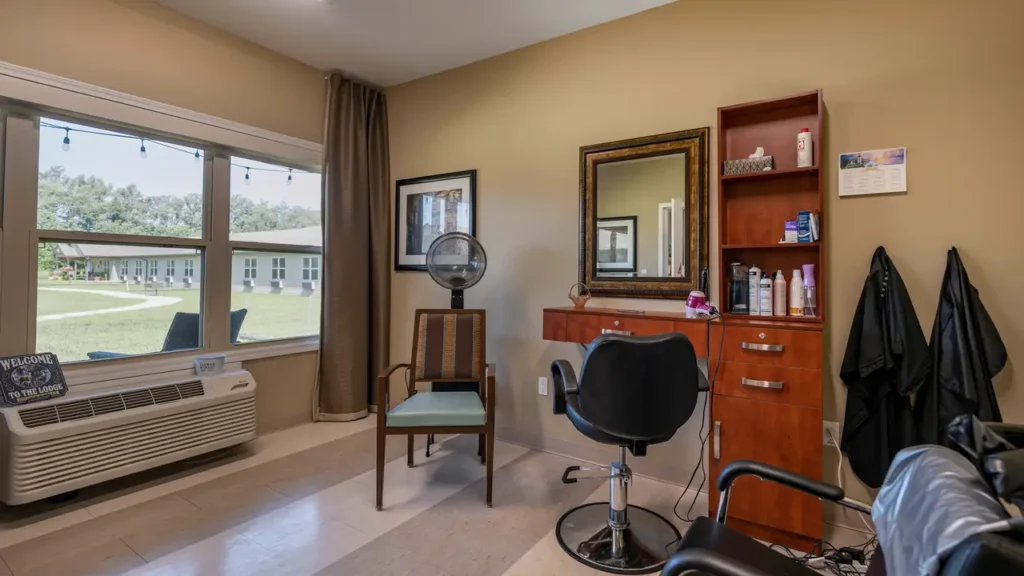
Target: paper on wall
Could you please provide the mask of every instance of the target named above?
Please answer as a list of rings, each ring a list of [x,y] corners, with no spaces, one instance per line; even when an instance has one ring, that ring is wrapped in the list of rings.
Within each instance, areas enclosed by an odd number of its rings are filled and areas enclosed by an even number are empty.
[[[906,147],[900,147],[851,153],[843,153],[839,155],[839,197],[902,192],[907,192],[906,167]]]

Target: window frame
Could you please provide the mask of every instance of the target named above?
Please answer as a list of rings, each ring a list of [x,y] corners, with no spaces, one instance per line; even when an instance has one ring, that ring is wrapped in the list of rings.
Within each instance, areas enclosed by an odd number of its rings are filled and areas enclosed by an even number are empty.
[[[282,281],[286,281],[287,257],[272,257],[271,262],[271,280]]]
[[[176,274],[175,275],[176,269],[176,264],[174,259],[167,259],[165,267],[166,276],[173,278]]]
[[[320,256],[304,256],[302,264],[302,281],[319,282],[320,274],[320,268],[319,264],[320,260]]]
[[[120,270],[121,274],[121,281],[126,280],[128,276],[129,266],[129,260],[124,258],[121,262]]]
[[[195,270],[193,258],[188,258],[183,260],[183,278],[193,278]]]
[[[98,108],[103,115],[81,113],[72,106],[51,107],[6,100],[5,87],[0,85],[0,178],[7,181],[4,171],[19,171],[18,186],[4,186],[2,233],[9,238],[22,234],[18,243],[6,242],[0,264],[4,278],[22,277],[22,290],[6,292],[0,300],[0,310],[9,310],[20,295],[30,304],[20,316],[11,320],[0,333],[0,355],[28,354],[35,351],[37,276],[35,247],[41,242],[62,242],[195,248],[200,251],[200,266],[205,278],[200,308],[203,315],[201,348],[193,350],[135,355],[118,359],[67,362],[63,367],[70,386],[87,385],[114,377],[166,373],[174,369],[186,370],[197,353],[228,352],[228,362],[302,352],[318,348],[319,335],[243,344],[246,352],[231,352],[236,347],[229,342],[230,269],[214,287],[207,288],[217,276],[209,271],[214,260],[227,267],[235,247],[247,244],[225,242],[230,226],[227,210],[230,200],[230,153],[240,148],[178,134],[204,132],[222,134],[226,139],[250,142],[258,148],[271,148],[276,145],[297,157],[291,162],[254,153],[248,157],[311,172],[319,172],[319,167],[312,162],[312,144],[296,139],[276,144],[286,137],[241,125],[241,135],[234,132],[226,121],[164,106],[111,91],[108,96],[87,85],[70,84],[65,88],[43,84],[39,92],[48,94],[68,91],[53,101],[96,105],[95,101],[113,98],[112,105]],[[205,151],[203,192],[203,235],[199,238],[176,238],[37,229],[39,125],[40,117],[69,122],[200,149]],[[133,120],[133,126],[109,119],[112,109]],[[109,269],[131,271],[130,258],[119,263],[107,262]],[[136,271],[150,272],[145,259],[136,259]],[[12,142],[25,147],[22,152],[12,154]],[[16,246],[22,253],[17,259],[7,257]],[[26,217],[20,227],[10,225],[18,216]],[[77,89],[85,91],[80,98],[67,97]],[[214,230],[224,230],[223,240],[215,239]],[[152,128],[161,124],[172,127],[165,131]],[[298,247],[286,246],[289,252],[301,251]],[[173,127],[187,127],[181,133]],[[26,270],[29,282],[23,282]],[[15,130],[9,129],[12,118]]]

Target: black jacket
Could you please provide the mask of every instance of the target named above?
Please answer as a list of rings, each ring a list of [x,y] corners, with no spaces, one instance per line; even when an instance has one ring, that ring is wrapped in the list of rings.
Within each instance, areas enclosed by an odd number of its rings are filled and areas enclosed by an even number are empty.
[[[929,347],[931,359],[931,378],[918,394],[914,408],[914,414],[921,440],[926,443],[944,444],[945,437],[942,431],[956,416],[972,413],[984,422],[1002,422],[991,379],[1006,366],[1007,351],[993,322],[982,303],[977,290],[972,286],[955,247],[947,253],[947,263]]]
[[[909,395],[927,380],[929,369],[928,347],[908,293],[901,277],[882,246],[875,251],[851,328],[840,374],[848,389],[841,448],[848,454],[854,472],[868,486],[876,488],[882,484],[891,461],[899,450],[915,444],[916,437]]]

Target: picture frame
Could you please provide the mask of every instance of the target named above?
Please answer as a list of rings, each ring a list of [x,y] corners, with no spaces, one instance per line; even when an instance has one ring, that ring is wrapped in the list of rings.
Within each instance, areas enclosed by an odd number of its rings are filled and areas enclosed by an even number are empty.
[[[426,271],[426,253],[431,243],[440,235],[451,232],[462,232],[476,237],[476,169],[400,180],[396,181],[395,194],[394,271]]]
[[[637,216],[629,216],[597,218],[597,233],[595,237],[596,247],[595,256],[598,275],[612,275],[621,276],[636,272],[637,234]]]

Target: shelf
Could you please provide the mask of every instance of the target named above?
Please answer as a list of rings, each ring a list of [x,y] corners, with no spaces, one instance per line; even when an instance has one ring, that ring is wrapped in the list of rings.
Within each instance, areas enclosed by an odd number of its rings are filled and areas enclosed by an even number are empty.
[[[797,175],[811,173],[815,173],[820,169],[816,166],[798,168],[739,174],[724,175],[720,175],[721,181],[744,180],[769,179],[791,175]]]
[[[724,313],[723,315],[726,325],[728,325],[729,320],[737,320],[779,322],[798,322],[814,324],[820,324],[823,319],[819,316],[813,317],[791,316],[766,316],[743,314]]]
[[[754,244],[728,244],[721,247],[724,250],[745,249],[766,249],[783,248],[787,249],[794,248],[815,248],[820,246],[820,242],[793,243]]]

